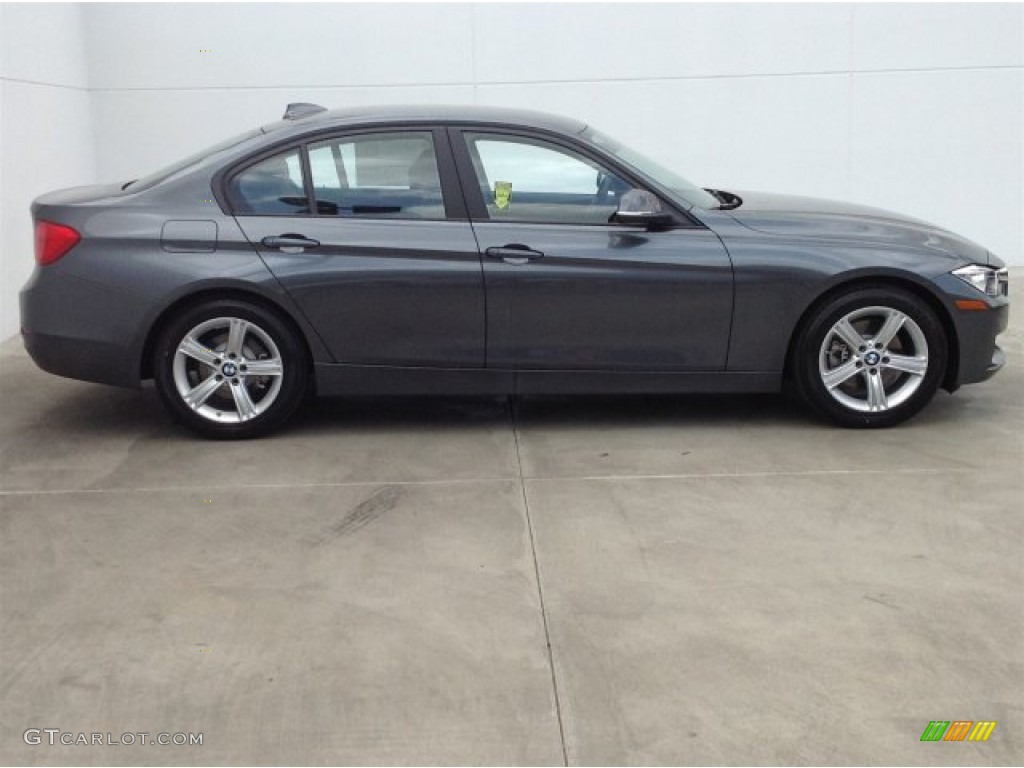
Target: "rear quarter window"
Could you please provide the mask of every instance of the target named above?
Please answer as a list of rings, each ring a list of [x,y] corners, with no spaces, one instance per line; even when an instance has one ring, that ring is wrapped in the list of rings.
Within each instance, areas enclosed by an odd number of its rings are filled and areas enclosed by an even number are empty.
[[[271,156],[245,168],[230,178],[227,191],[232,207],[238,215],[279,215],[283,216],[308,214],[310,210],[309,202],[306,196],[300,149],[293,149]]]

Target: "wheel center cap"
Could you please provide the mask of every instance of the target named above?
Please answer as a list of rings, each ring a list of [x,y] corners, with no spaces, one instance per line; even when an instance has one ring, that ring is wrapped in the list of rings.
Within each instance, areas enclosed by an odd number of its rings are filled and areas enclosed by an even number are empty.
[[[228,361],[223,364],[222,368],[222,372],[224,376],[229,377],[234,377],[237,372],[237,367],[235,363]]]
[[[881,359],[881,355],[875,351],[871,351],[866,353],[864,357],[864,362],[870,366],[874,366],[878,364]]]

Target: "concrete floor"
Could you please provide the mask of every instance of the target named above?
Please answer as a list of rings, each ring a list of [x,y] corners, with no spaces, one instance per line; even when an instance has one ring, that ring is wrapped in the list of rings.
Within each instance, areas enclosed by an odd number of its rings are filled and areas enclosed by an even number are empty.
[[[1012,362],[996,380],[939,398],[912,424],[879,433],[835,430],[774,397],[590,399],[448,400],[331,401],[309,406],[289,431],[254,443],[197,441],[168,422],[150,388],[136,393],[62,380],[35,370],[15,339],[0,349],[0,762],[26,764],[766,764],[1019,764],[1024,762],[1024,558],[1024,325],[1018,312],[1002,342]],[[57,728],[70,733],[202,732],[203,746],[31,746],[22,740],[26,728]],[[987,743],[920,743],[921,731],[931,719],[999,721]]]

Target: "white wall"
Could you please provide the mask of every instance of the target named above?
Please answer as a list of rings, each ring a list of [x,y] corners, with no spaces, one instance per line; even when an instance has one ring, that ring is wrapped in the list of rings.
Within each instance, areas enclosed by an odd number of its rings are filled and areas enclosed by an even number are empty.
[[[33,267],[33,236],[29,208],[32,198],[52,189],[95,182],[95,144],[92,132],[83,28],[83,10],[78,4],[1,4],[0,9],[0,340],[18,332],[17,292],[26,281]]]
[[[378,5],[94,4],[82,8],[97,177],[103,180],[131,179],[236,132],[278,118],[289,101],[313,101],[329,106],[408,102],[465,103],[525,106],[582,117],[676,168],[703,185],[821,195],[887,207],[941,224],[977,240],[1014,264],[1024,264],[1024,8],[1021,4],[641,5],[516,4]],[[12,330],[9,320],[0,316],[0,336]],[[4,157],[12,145],[5,118]],[[41,58],[30,49],[18,56]]]

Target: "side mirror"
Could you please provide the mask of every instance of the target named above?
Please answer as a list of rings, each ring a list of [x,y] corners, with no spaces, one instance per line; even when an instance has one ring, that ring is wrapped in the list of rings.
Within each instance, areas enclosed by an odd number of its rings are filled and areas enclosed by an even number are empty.
[[[611,217],[612,222],[622,224],[648,227],[649,228],[670,226],[675,220],[671,213],[664,211],[658,197],[649,191],[633,188],[624,193],[620,199],[618,209]]]

